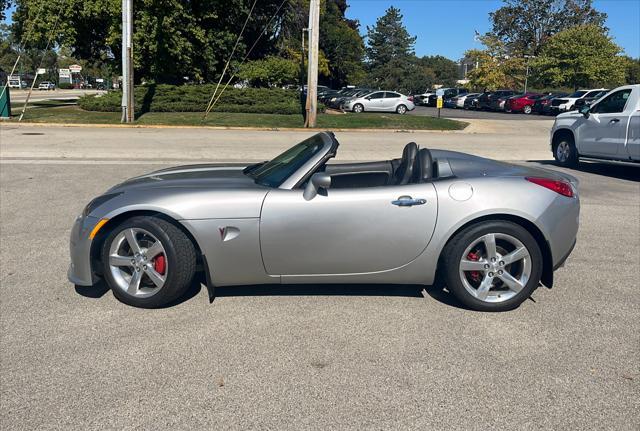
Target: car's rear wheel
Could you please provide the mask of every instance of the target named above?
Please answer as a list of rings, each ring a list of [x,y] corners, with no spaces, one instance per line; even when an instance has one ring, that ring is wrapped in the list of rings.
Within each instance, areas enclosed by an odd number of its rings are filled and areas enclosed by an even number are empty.
[[[464,304],[473,309],[483,311],[507,311],[517,307],[530,296],[539,284],[542,274],[543,259],[539,246],[531,234],[520,225],[505,221],[489,221],[470,226],[455,236],[445,249],[443,257],[446,284],[449,290]]]
[[[194,245],[184,232],[175,225],[161,218],[150,216],[142,216],[128,219],[111,231],[104,241],[102,252],[103,271],[105,279],[118,299],[126,304],[146,308],[154,308],[163,306],[184,294],[191,283],[195,272],[196,256]]]
[[[365,110],[364,109],[363,105],[358,103],[353,106],[353,112],[357,113],[361,113]]]
[[[532,113],[532,107],[529,105],[525,105],[523,109],[524,114],[526,114],[528,115]]]
[[[574,140],[570,138],[566,136],[559,138],[553,148],[554,157],[557,162],[562,166],[567,167],[575,167],[578,163],[579,158],[578,155],[577,150],[573,141]]]
[[[401,115],[406,113],[407,112],[407,108],[406,106],[401,104],[396,108],[396,112]]]

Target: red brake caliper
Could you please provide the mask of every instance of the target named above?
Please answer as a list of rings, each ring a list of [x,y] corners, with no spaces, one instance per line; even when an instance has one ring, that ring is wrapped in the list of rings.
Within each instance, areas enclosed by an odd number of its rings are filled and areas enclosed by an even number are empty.
[[[166,268],[166,264],[164,255],[161,254],[154,259],[153,264],[155,271],[162,275],[165,273]]]
[[[480,282],[482,278],[482,274],[478,271],[470,271],[470,276],[474,282]],[[480,256],[479,254],[474,252],[470,252],[467,257],[469,260],[474,261],[478,261],[480,260]]]

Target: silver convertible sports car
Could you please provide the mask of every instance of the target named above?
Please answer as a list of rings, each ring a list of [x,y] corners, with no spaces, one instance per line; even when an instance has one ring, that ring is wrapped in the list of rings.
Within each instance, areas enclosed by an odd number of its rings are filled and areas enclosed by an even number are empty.
[[[554,270],[562,265],[574,247],[578,228],[579,208],[576,178],[555,172],[505,163],[456,152],[420,148],[414,143],[407,144],[400,159],[363,163],[328,163],[340,146],[332,132],[322,132],[308,138],[270,161],[246,166],[193,165],[162,170],[125,181],[91,201],[76,220],[71,233],[71,265],[67,276],[75,285],[90,286],[103,277],[117,298],[136,307],[163,307],[185,293],[199,270],[211,290],[214,286],[279,283],[381,283],[433,285],[438,280],[466,306],[478,310],[496,311],[514,309],[541,284],[552,287]]]

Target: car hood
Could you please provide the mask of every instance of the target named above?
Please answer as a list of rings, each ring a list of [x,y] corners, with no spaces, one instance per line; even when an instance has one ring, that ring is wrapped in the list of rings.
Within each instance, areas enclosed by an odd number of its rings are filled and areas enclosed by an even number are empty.
[[[565,112],[560,114],[556,116],[556,120],[560,119],[569,118],[576,118],[583,115],[578,112],[579,111],[568,111],[570,112]]]
[[[156,171],[140,176],[129,179],[113,187],[109,192],[121,192],[134,189],[149,188],[196,188],[219,189],[255,189],[263,187],[256,184],[253,179],[243,174],[244,165],[199,164],[174,167]]]

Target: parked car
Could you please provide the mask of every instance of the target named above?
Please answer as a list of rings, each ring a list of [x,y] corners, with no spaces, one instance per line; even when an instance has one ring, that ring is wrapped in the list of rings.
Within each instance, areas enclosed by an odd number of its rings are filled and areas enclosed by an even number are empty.
[[[515,93],[512,95],[508,95],[490,99],[489,110],[494,111],[498,111],[505,112],[506,102],[510,99],[519,97],[524,94],[519,93]]]
[[[373,90],[368,88],[359,88],[353,93],[348,95],[341,98],[339,98],[337,102],[333,102],[338,105],[337,108],[343,110],[345,109],[344,106],[349,100],[362,97],[363,96],[365,96],[375,90]]]
[[[551,134],[551,149],[556,160],[560,165],[572,167],[577,165],[581,157],[611,160],[640,162],[640,84],[617,87],[591,105],[584,105],[580,110],[560,114],[556,117]]]
[[[367,111],[376,112],[395,112],[399,114],[403,114],[414,109],[416,105],[405,96],[397,92],[383,91],[374,91],[361,96],[352,98],[345,102],[343,106],[344,110],[352,111],[358,113]]]
[[[414,99],[413,100],[415,105],[427,106],[429,96],[436,93],[434,92],[437,90],[426,90],[426,91],[420,94],[413,95]]]
[[[552,93],[543,96],[536,100],[533,105],[532,112],[542,115],[547,115],[551,114],[551,103],[554,98],[559,98],[566,97],[569,93]]]
[[[330,163],[340,145],[333,134],[325,131],[308,138],[271,160],[243,167],[233,166],[192,165],[160,170],[120,183],[89,203],[75,221],[71,230],[69,280],[77,286],[92,286],[102,278],[118,300],[136,307],[164,307],[186,293],[199,270],[207,287],[280,283],[391,283],[432,285],[437,277],[445,282],[448,290],[468,308],[487,311],[506,311],[520,306],[541,283],[552,288],[554,271],[563,265],[574,247],[577,235],[580,206],[576,179],[565,173],[528,166],[504,163],[454,151],[420,149],[413,141],[405,146],[400,159],[358,163]]]
[[[9,76],[8,79],[8,86],[9,88],[20,89],[24,89],[28,87],[27,83],[18,76]]]
[[[468,93],[468,90],[464,88],[441,88],[444,92],[443,97],[443,101],[459,95]],[[435,107],[437,104],[437,95],[438,94],[434,93],[429,95],[427,102],[427,106]]]
[[[489,110],[498,108],[499,110],[500,104],[504,105],[504,101],[497,102],[493,102],[499,99],[506,99],[506,97],[516,94],[514,90],[497,90],[499,91],[487,92],[483,93],[478,99],[478,109],[485,110]]]
[[[586,97],[586,96],[582,98],[575,101],[574,106],[576,110],[578,110],[582,108],[582,106],[586,105],[590,105],[605,95],[611,90],[607,89],[599,92],[592,96]]]
[[[531,114],[533,111],[533,106],[535,101],[543,97],[544,95],[537,93],[527,93],[525,94],[511,97],[505,101],[504,111],[509,113],[516,112],[522,112],[525,114]]]
[[[553,114],[557,114],[563,112],[574,110],[576,101],[582,98],[589,98],[594,96],[602,91],[607,91],[603,87],[598,89],[586,90],[579,90],[575,92],[567,97],[553,99],[551,103],[551,109],[550,109]]]
[[[51,82],[47,81],[44,81],[40,83],[38,87],[38,90],[55,90],[55,84]]]
[[[463,103],[463,108],[465,109],[478,110],[480,105],[480,98],[484,96],[489,94],[488,92],[484,92],[474,96],[467,97]]]
[[[462,94],[455,97],[451,99],[455,104],[454,108],[462,109],[466,106],[464,106],[467,99],[470,98],[478,97],[481,93],[465,93],[467,94]]]

